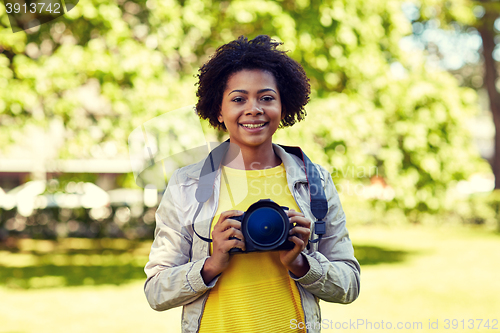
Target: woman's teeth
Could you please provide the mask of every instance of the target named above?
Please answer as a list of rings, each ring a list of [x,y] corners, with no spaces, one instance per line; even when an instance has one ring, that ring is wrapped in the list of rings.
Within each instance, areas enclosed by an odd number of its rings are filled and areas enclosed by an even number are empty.
[[[262,123],[260,124],[240,124],[243,126],[247,128],[255,128],[262,127],[267,123]]]

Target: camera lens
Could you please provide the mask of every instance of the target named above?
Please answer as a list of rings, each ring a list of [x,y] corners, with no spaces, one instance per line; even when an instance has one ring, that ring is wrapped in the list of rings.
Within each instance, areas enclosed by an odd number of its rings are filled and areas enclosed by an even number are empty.
[[[264,247],[271,247],[280,241],[285,231],[285,222],[281,214],[274,209],[267,207],[261,207],[252,212],[248,217],[246,227],[249,236],[255,244]]]

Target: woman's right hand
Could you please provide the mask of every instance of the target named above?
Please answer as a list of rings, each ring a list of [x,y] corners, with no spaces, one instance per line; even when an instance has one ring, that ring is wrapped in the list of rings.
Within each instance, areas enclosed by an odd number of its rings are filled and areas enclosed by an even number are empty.
[[[238,210],[230,210],[222,212],[212,232],[212,238],[213,246],[212,255],[206,260],[201,272],[205,284],[207,284],[228,267],[230,258],[229,251],[233,248],[238,248],[244,251],[246,251],[244,239],[241,229],[241,222],[230,218],[234,216],[239,216],[243,214],[243,212]]]

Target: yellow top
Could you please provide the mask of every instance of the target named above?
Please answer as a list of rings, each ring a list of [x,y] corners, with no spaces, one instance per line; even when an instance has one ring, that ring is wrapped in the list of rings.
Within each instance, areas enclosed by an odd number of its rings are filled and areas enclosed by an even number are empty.
[[[278,251],[267,251],[232,255],[229,266],[222,274],[214,287],[210,292],[206,302],[200,326],[200,332],[305,332],[305,330],[290,329],[291,322],[304,322],[304,316],[299,293],[296,283],[289,277],[287,269],[281,264]],[[283,164],[276,167],[262,170],[239,170],[222,166],[221,188],[218,208],[212,223],[212,231],[222,212],[233,209],[246,211],[250,205],[261,199],[271,199],[281,206],[300,211],[289,189]]]

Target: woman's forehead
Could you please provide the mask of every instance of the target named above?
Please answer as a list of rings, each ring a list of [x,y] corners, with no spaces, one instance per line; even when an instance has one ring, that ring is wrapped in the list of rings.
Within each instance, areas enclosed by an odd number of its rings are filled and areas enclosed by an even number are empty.
[[[272,73],[268,71],[260,69],[243,69],[238,71],[231,74],[228,78],[226,84],[225,90],[236,87],[240,87],[260,85],[264,85],[276,88],[276,79]]]

